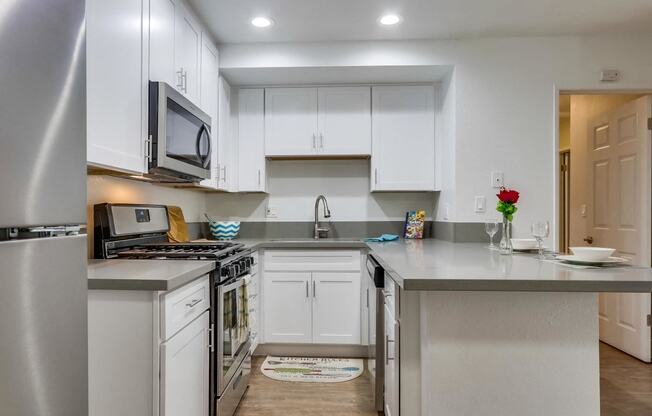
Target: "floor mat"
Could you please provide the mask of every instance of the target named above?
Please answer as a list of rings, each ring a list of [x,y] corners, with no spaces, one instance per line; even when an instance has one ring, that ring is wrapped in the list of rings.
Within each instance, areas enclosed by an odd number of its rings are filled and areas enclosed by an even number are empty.
[[[289,357],[267,356],[261,367],[261,372],[266,376],[274,380],[285,381],[328,383],[348,381],[360,376],[363,372],[364,364],[362,359],[299,357]]]

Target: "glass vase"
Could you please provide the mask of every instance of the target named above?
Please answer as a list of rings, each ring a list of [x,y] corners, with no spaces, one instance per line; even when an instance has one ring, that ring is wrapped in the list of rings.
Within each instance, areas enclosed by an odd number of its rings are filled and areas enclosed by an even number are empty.
[[[502,229],[502,233],[500,242],[499,249],[500,254],[511,255],[513,251],[511,240],[511,236],[512,226],[511,221],[508,220],[507,216],[503,216]]]

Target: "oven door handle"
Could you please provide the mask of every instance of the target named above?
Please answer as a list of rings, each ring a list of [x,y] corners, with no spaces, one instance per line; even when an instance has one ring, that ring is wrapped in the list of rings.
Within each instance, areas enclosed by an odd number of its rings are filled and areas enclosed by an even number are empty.
[[[223,293],[228,292],[244,285],[244,279],[241,278],[236,281],[227,285],[221,286],[222,291]]]

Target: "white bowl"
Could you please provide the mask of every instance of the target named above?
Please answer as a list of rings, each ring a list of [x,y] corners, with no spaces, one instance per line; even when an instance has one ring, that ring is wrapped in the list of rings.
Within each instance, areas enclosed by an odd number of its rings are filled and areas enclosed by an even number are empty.
[[[513,238],[511,239],[512,247],[513,249],[518,250],[533,250],[538,248],[537,241],[536,239],[517,239]]]
[[[570,247],[571,252],[578,258],[583,260],[590,261],[600,261],[608,259],[616,250],[612,248],[590,247]]]

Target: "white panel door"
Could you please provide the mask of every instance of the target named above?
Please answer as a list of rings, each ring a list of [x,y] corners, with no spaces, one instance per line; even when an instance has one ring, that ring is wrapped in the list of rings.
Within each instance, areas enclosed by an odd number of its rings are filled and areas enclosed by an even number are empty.
[[[371,191],[435,191],[435,181],[434,86],[381,86],[372,88],[372,128]]]
[[[587,196],[588,230],[595,246],[617,248],[617,255],[628,257],[632,264],[650,267],[651,245],[651,212],[650,147],[651,133],[648,127],[648,120],[652,115],[652,99],[648,96],[628,103],[600,115],[589,121],[587,142],[588,148]],[[647,323],[647,315],[651,313],[651,303],[650,294],[601,294],[599,303],[600,339],[646,362],[651,361],[651,333]]]
[[[319,107],[318,120],[319,127],[318,152],[325,155],[371,155],[371,92],[370,87],[323,87],[318,90]]]
[[[312,273],[313,314],[312,312],[313,343],[321,344],[360,344],[360,273]]]
[[[178,3],[177,10],[175,32],[175,53],[176,69],[181,77],[179,87],[180,91],[196,104],[199,104],[200,72],[201,36],[201,27],[195,18],[192,13],[184,3]]]
[[[272,343],[312,343],[311,324],[311,309],[312,299],[310,289],[310,273],[298,272],[265,272],[263,278],[264,284],[263,297],[265,342]]]
[[[170,339],[161,345],[161,416],[204,416],[208,415],[209,395],[209,312],[207,311]]]
[[[238,192],[264,192],[266,188],[265,153],[265,128],[264,89],[240,89],[238,101],[238,139],[237,144],[238,152]]]
[[[317,151],[318,119],[317,115],[318,105],[318,93],[316,88],[270,88],[265,90],[265,151],[267,156],[300,156],[315,155]]]
[[[88,0],[86,4],[87,100],[87,160],[89,164],[135,173],[142,173],[145,167],[144,150],[144,142],[147,128],[143,112],[147,107],[147,72],[143,70],[143,51],[145,47],[147,35],[143,27],[143,2],[139,0],[116,0],[112,1]]]
[[[202,37],[201,60],[200,106],[211,118],[211,178],[201,181],[199,185],[216,189],[218,186],[218,86],[219,69],[218,60],[218,52],[211,40],[203,32]]]
[[[160,81],[165,82],[172,86],[177,87],[180,78],[175,76],[175,62],[174,58],[175,54],[175,26],[176,4],[174,0],[150,0],[149,28],[150,38],[149,61],[149,79],[152,81]]]

